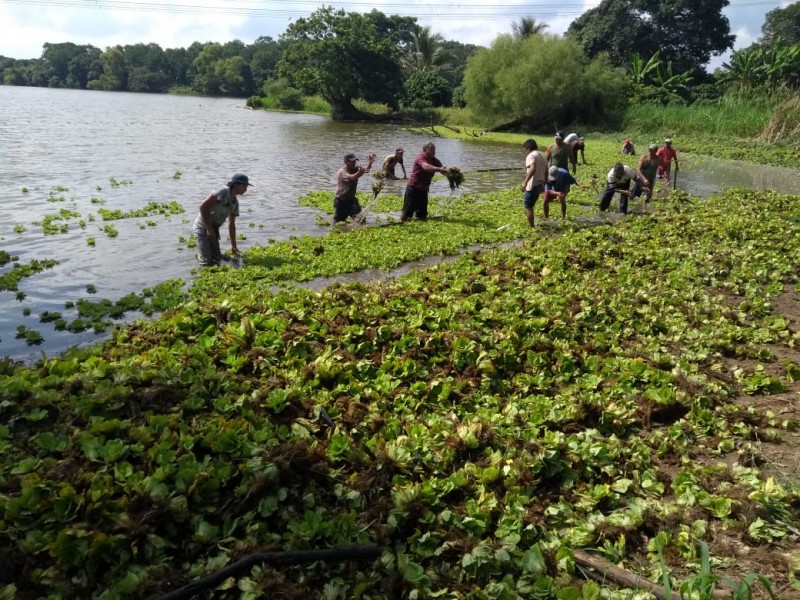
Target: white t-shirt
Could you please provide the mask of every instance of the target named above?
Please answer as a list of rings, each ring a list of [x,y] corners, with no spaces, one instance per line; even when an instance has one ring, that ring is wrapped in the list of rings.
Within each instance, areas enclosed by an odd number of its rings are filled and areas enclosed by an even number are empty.
[[[608,172],[607,179],[608,184],[617,185],[626,183],[637,178],[637,175],[634,169],[624,164],[624,171],[622,177],[618,178],[616,177],[615,172],[613,168]]]
[[[579,135],[577,133],[573,132],[569,134],[564,138],[564,143],[569,145],[570,144],[578,140],[579,139]]]
[[[535,168],[534,174],[528,182],[526,187],[526,191],[531,191],[534,186],[545,184],[547,176],[548,168],[547,162],[543,154],[537,150],[532,150],[526,157],[525,166],[526,164],[526,177],[533,164]]]

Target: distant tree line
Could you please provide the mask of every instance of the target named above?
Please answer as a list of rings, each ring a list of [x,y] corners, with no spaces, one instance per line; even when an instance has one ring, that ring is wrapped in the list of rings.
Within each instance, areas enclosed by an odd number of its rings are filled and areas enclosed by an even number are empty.
[[[512,24],[512,34],[498,36],[488,49],[449,40],[416,23],[416,18],[388,15],[376,10],[364,14],[324,7],[290,24],[278,40],[262,36],[249,45],[237,40],[223,44],[194,42],[189,48],[165,49],[154,43],[99,48],[69,43],[45,44],[40,59],[18,60],[0,56],[0,80],[3,84],[156,93],[183,91],[212,96],[250,97],[255,106],[267,97],[277,101],[264,105],[298,109],[303,97],[319,96],[328,103],[335,119],[362,118],[353,101],[359,100],[384,104],[393,110],[467,106],[478,121],[492,127],[563,126],[576,120],[586,123],[601,121],[605,115],[633,101],[688,103],[717,96],[729,89],[796,90],[800,82],[800,3],[769,12],[758,43],[733,53],[732,59],[713,75],[704,71],[709,59],[732,48],[734,39],[722,10],[730,0],[604,0],[574,20],[563,37],[546,33],[547,25],[527,16]]]

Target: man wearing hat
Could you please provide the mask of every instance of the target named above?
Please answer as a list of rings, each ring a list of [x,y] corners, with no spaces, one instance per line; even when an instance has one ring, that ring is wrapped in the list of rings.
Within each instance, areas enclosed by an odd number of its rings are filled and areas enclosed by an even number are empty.
[[[355,154],[349,153],[344,156],[344,164],[337,172],[337,186],[334,198],[334,223],[345,221],[349,217],[354,219],[362,210],[356,196],[358,181],[365,173],[369,172],[376,157],[374,153],[369,155],[367,167],[358,167]]]
[[[634,186],[633,191],[633,197],[643,196],[645,202],[649,202],[655,182],[658,169],[664,165],[657,153],[659,148],[658,144],[651,144],[648,148],[648,153],[640,158],[637,168],[638,180]]]
[[[385,157],[382,162],[382,169],[386,175],[386,179],[394,180],[398,179],[395,172],[395,167],[399,165],[403,173],[403,179],[407,179],[407,175],[403,163],[403,158],[404,152],[403,148],[397,148],[395,152]]]
[[[571,185],[577,185],[583,189],[585,186],[579,184],[575,178],[571,175],[567,169],[551,166],[548,171],[548,180],[546,184],[543,199],[544,218],[549,218],[549,203],[551,198],[557,197],[560,202],[562,219],[566,219],[566,197],[570,190]]]
[[[658,177],[670,180],[671,164],[673,160],[675,161],[676,173],[679,169],[677,154],[672,145],[672,141],[669,137],[664,140],[664,145],[657,151],[657,155],[661,158],[663,165],[659,167],[657,173]]]
[[[227,218],[229,224],[228,231],[231,242],[231,253],[234,258],[240,256],[237,246],[236,235],[235,219],[239,214],[238,196],[245,193],[250,185],[248,176],[242,173],[236,173],[230,179],[227,186],[208,196],[199,206],[199,214],[193,225],[193,232],[196,239],[198,251],[198,258],[202,266],[214,266],[219,265],[222,258],[219,241],[220,235],[220,228]]]

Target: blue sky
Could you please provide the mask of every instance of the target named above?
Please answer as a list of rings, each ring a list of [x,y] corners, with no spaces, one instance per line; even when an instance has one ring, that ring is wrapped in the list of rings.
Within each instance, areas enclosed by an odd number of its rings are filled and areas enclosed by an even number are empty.
[[[599,4],[599,0],[457,0],[358,0],[344,3],[322,3],[313,0],[0,0],[0,54],[16,58],[39,58],[44,43],[72,42],[78,44],[90,44],[101,49],[117,44],[156,43],[165,48],[186,47],[195,42],[226,42],[237,38],[248,44],[263,35],[278,37],[294,19],[310,14],[323,4],[350,11],[365,12],[375,8],[385,13],[417,17],[419,25],[428,26],[446,39],[487,46],[500,34],[511,33],[511,23],[524,16],[533,17],[548,24],[550,33],[562,34],[571,22],[584,11]],[[736,36],[736,49],[748,46],[759,37],[765,14],[772,9],[787,6],[793,2],[774,0],[730,0],[730,4],[724,11]],[[712,69],[724,60],[724,56],[713,59],[710,65]]]

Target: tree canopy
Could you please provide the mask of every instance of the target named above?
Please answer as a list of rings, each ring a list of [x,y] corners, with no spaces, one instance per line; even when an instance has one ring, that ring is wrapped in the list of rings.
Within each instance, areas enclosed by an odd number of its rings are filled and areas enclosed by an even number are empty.
[[[291,24],[281,39],[287,46],[278,66],[278,73],[304,92],[319,94],[332,106],[334,119],[347,119],[358,115],[352,101],[357,98],[386,104],[396,109],[403,84],[400,52],[408,45],[415,19],[407,17],[389,17],[376,10],[366,14],[350,13],[324,6],[308,17],[299,19]]]
[[[598,6],[585,12],[569,26],[566,35],[577,41],[589,58],[605,52],[614,66],[624,66],[628,64],[632,53],[647,58],[659,51],[663,61],[672,63],[676,72],[681,73],[693,69],[702,70],[712,56],[721,54],[733,46],[734,36],[730,34],[730,23],[721,10],[729,4],[729,0],[603,0]]]
[[[765,22],[762,27],[762,35],[760,41],[764,44],[771,46],[775,44],[779,40],[788,45],[791,45],[800,43],[800,1],[783,8],[777,8],[767,13],[765,18]]]
[[[563,127],[578,119],[585,123],[599,118],[601,114],[613,108],[621,101],[623,88],[618,82],[625,76],[611,68],[604,56],[590,61],[584,57],[579,46],[573,40],[547,35],[536,35],[524,38],[505,35],[497,38],[490,49],[480,50],[469,60],[464,79],[466,101],[475,116],[488,126],[524,126],[530,129]]]

